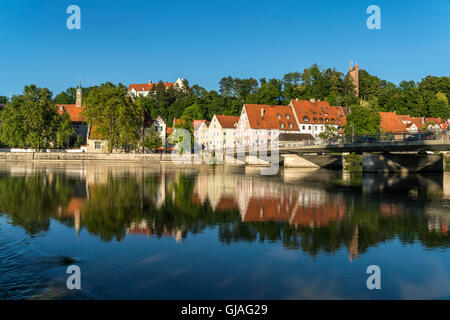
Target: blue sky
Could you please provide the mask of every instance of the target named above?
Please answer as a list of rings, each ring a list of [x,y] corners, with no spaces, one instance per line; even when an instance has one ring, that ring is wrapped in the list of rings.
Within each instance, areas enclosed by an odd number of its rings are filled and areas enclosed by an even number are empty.
[[[82,81],[84,86],[96,85],[106,81],[128,84],[162,80],[174,81],[181,76],[208,89],[217,89],[220,78],[227,76],[263,78],[282,77],[286,72],[300,71],[314,63],[327,67],[335,66],[340,71],[346,71],[351,59],[361,67],[382,78],[397,83],[402,80],[419,80],[427,75],[448,76],[450,72],[450,0],[417,1],[413,0],[405,1],[356,0],[352,1],[313,0],[235,0],[147,1],[101,0],[41,0],[0,0],[0,95],[10,96],[21,92],[24,85],[33,83],[57,93]],[[376,3],[381,9],[381,30],[369,30],[366,26],[366,7]],[[81,8],[82,30],[66,29],[67,7],[75,3]]]

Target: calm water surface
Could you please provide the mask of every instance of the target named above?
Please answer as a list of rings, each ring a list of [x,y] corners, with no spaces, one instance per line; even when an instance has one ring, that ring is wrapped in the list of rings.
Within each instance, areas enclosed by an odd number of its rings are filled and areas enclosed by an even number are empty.
[[[447,229],[450,223],[450,173],[434,175],[367,175],[335,171],[284,169],[276,176],[260,176],[258,168],[228,167],[177,167],[169,165],[52,163],[2,163],[0,170],[0,299],[300,299],[450,299],[450,236]],[[72,264],[79,265],[82,273],[82,291],[66,290],[66,267]],[[366,268],[374,264],[381,267],[382,290],[368,290]]]

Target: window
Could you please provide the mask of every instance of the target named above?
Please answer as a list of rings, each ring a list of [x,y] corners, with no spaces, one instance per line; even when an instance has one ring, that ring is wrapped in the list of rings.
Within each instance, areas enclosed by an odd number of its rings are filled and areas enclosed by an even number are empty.
[[[280,123],[280,127],[283,128],[286,126],[282,123],[281,125]]]
[[[310,121],[309,117],[305,116],[303,119],[304,122],[309,122]]]
[[[279,114],[277,115],[278,119],[281,119],[283,117]]]
[[[308,126],[308,130],[311,130],[311,126]]]
[[[291,123],[289,123],[289,127],[292,128],[293,128],[293,124]]]
[[[322,124],[323,122],[323,118],[320,118],[319,120]]]
[[[290,115],[286,115],[286,118],[289,119],[290,119]]]
[[[302,129],[305,130],[305,126],[302,126]]]
[[[100,141],[95,141],[95,149],[100,149],[101,148],[101,144]]]

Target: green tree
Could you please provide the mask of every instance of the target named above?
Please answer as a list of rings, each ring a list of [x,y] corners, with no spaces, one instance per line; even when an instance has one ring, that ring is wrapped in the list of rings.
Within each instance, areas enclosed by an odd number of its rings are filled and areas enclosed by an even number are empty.
[[[8,97],[4,96],[0,96],[0,104],[6,104],[8,101]]]
[[[355,135],[361,135],[376,134],[380,132],[380,124],[381,118],[379,113],[376,108],[369,106],[356,105],[352,105],[350,108],[350,112],[347,116],[347,121],[344,128],[346,135],[350,135],[354,132]]]
[[[153,126],[151,126],[145,130],[143,142],[143,146],[144,150],[154,150],[161,147],[162,145],[162,140],[158,133],[155,130]]]
[[[71,120],[69,114],[64,112],[59,120],[58,126],[56,134],[56,146],[61,148],[68,147],[70,144],[70,140],[74,133],[74,132]]]
[[[56,107],[51,100],[52,92],[45,88],[39,88],[33,84],[24,88],[23,94],[12,97],[11,103],[7,104],[1,115],[0,139],[5,145],[20,147],[31,147],[39,150],[43,148],[51,146],[55,139],[59,116]]]
[[[435,96],[429,103],[429,116],[432,117],[438,117],[443,119],[447,119],[450,118],[450,109],[449,105],[448,100],[445,94],[441,92],[437,92]]]
[[[319,137],[323,139],[326,139],[335,140],[339,137],[339,133],[338,129],[335,126],[328,124],[325,125],[325,130],[319,134]]]
[[[92,127],[95,127],[96,132],[108,142],[108,152],[112,153],[112,150],[120,148],[127,150],[132,148],[136,148],[140,137],[140,130],[142,126],[143,112],[142,108],[131,100],[127,95],[127,88],[120,84],[116,85],[110,83],[106,83],[93,89],[84,101],[85,108],[83,114],[86,118]]]
[[[56,104],[73,104],[77,101],[76,100],[75,96],[70,96],[72,95],[67,94],[67,92],[61,92],[60,94],[56,95],[56,96],[53,101]],[[68,89],[67,91],[69,91]]]

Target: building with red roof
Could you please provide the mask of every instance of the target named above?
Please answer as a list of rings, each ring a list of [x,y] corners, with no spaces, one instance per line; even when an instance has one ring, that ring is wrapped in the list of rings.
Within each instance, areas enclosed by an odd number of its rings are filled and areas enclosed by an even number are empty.
[[[296,99],[291,101],[288,106],[272,105],[244,104],[238,125],[238,145],[245,145],[249,146],[263,143],[268,143],[274,139],[278,138],[282,135],[283,139],[295,141],[294,137],[310,137],[313,139],[319,136],[319,134],[325,130],[326,125],[331,125],[341,131],[346,122],[346,117],[342,107],[330,106],[328,102],[313,99],[309,100],[300,100]],[[291,135],[292,139],[287,138]]]
[[[239,117],[234,116],[218,115],[214,115],[209,125],[207,145],[208,145],[210,149],[234,149],[236,142],[236,133],[237,125],[239,121]]]
[[[341,106],[330,106],[329,102],[311,99],[312,100],[302,100],[294,99],[296,100],[291,100],[290,105],[296,118],[300,131],[300,133],[311,134],[314,138],[318,137],[320,133],[325,131],[325,126],[330,125],[341,131],[346,123],[346,118],[344,110]]]
[[[85,119],[82,115],[82,111],[84,110],[84,106],[82,103],[82,93],[81,82],[76,91],[76,104],[66,104],[56,105],[59,114],[62,115],[65,113],[69,115],[71,120],[75,135],[80,136],[85,140],[87,139],[88,135],[88,125]]]
[[[136,97],[141,96],[145,97],[146,96],[150,93],[152,89],[156,89],[158,82],[153,83],[152,81],[149,81],[149,83],[139,84],[130,84],[128,90],[128,94],[131,96]],[[183,88],[184,84],[184,79],[180,78],[178,78],[176,82],[163,82],[163,84],[166,89],[167,90],[172,87],[179,88]]]

